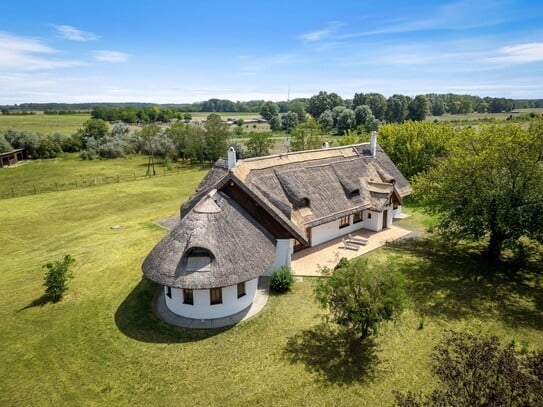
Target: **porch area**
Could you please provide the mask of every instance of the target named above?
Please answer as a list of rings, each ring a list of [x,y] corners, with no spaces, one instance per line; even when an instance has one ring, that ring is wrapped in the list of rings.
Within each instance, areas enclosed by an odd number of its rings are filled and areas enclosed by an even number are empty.
[[[348,239],[348,236],[339,237],[324,243],[317,246],[311,247],[292,254],[291,268],[295,276],[305,276],[312,277],[319,276],[319,268],[324,267],[333,268],[339,261],[343,257],[350,259],[358,257],[383,245],[406,236],[412,232],[408,230],[395,225],[391,225],[389,228],[376,232],[365,229],[362,229],[352,233],[353,237],[358,238],[364,238],[368,240],[367,245],[358,245],[358,250],[347,249],[343,246],[342,238]]]

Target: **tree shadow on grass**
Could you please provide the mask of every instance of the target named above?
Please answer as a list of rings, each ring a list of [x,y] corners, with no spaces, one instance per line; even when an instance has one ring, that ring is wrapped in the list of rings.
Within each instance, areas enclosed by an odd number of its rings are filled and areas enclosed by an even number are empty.
[[[429,238],[409,239],[389,244],[387,250],[400,255],[393,261],[394,267],[408,277],[408,289],[416,310],[422,315],[434,316],[439,318],[456,319],[475,317],[480,319],[499,318],[512,327],[528,327],[543,330],[543,313],[541,309],[542,287],[537,282],[540,276],[536,271],[521,268],[511,263],[490,260],[481,254],[479,247],[467,244],[450,245],[430,236]]]
[[[309,371],[318,374],[323,381],[331,384],[348,385],[355,382],[363,382],[371,380],[374,376],[374,372],[378,362],[374,341],[370,339],[360,340],[354,338],[343,330],[333,330],[326,324],[322,323],[310,329],[305,330],[289,339],[284,353],[291,363],[303,363]]]
[[[188,329],[169,325],[158,317],[153,310],[154,297],[159,289],[156,284],[143,277],[138,284],[123,301],[118,308],[115,314],[115,322],[119,330],[129,337],[139,341],[153,343],[179,343],[196,341],[208,338],[216,335],[229,329],[230,327],[211,329]]]
[[[49,303],[56,303],[60,301],[60,299],[54,299],[47,295],[48,294],[43,294],[24,307],[19,310],[19,312],[28,309],[35,307],[42,307]]]

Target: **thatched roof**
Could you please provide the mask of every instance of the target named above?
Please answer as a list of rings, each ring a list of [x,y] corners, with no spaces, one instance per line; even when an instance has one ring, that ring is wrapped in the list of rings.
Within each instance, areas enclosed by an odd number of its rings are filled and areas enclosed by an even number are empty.
[[[313,227],[365,209],[382,211],[394,193],[398,200],[412,192],[410,185],[383,150],[378,145],[376,156],[372,158],[368,143],[357,145],[276,155],[240,161],[231,174],[251,190],[263,197],[278,217],[286,217],[299,232],[304,233],[306,227]]]
[[[220,157],[215,163],[211,170],[206,175],[197,188],[194,195],[191,196],[181,207],[181,217],[182,217],[191,210],[198,201],[209,192],[216,187],[217,183],[223,179],[228,173],[228,164],[226,160]]]
[[[178,225],[149,253],[142,266],[144,274],[151,280],[170,287],[201,289],[229,286],[257,277],[269,268],[273,262],[275,254],[275,239],[235,202],[223,193],[213,190],[196,203],[189,212],[185,214]]]

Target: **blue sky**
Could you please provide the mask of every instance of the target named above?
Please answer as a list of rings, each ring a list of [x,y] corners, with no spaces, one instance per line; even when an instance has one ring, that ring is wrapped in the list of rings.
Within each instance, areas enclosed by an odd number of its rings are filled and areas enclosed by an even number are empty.
[[[31,1],[2,1],[0,17],[0,104],[30,102],[111,102],[134,101],[164,103],[198,102],[214,97],[235,100],[264,99],[286,101],[290,85],[290,98],[308,97],[323,89],[350,98],[357,92],[379,92],[388,97],[393,94],[454,93],[516,98],[543,98],[543,3],[539,1],[322,1],[190,1]]]

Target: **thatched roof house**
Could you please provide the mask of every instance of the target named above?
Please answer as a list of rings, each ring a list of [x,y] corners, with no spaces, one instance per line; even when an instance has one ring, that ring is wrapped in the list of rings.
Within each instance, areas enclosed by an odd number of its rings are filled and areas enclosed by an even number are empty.
[[[217,318],[237,312],[250,305],[256,289],[257,277],[283,265],[290,266],[291,252],[322,243],[347,233],[364,228],[378,231],[389,226],[395,214],[401,211],[402,199],[412,191],[408,182],[377,143],[374,135],[371,143],[282,154],[236,161],[233,149],[229,150],[229,160],[218,160],[190,199],[181,208],[180,224],[154,248],[144,262],[143,269],[148,278],[165,286],[166,304],[174,313],[195,318]]]

